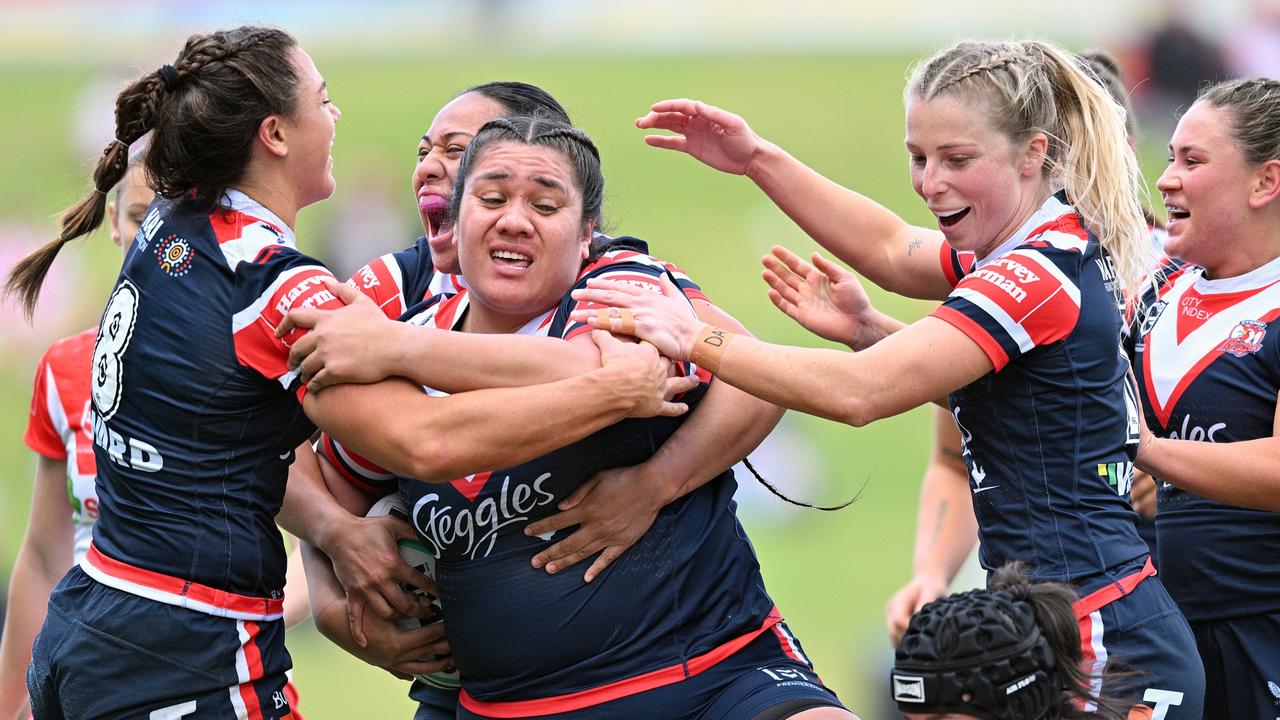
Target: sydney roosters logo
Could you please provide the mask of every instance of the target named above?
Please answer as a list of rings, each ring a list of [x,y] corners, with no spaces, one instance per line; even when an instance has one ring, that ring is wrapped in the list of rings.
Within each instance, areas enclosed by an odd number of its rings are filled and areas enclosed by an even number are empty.
[[[1255,353],[1261,349],[1263,340],[1266,334],[1266,323],[1255,320],[1244,320],[1233,327],[1227,339],[1223,341],[1217,350],[1230,353],[1238,358],[1242,357],[1247,354]]]
[[[415,503],[412,514],[413,523],[424,540],[430,544],[434,555],[441,558],[448,549],[451,553],[464,555],[471,559],[488,556],[494,549],[499,530],[513,524],[523,524],[529,520],[532,512],[538,508],[555,502],[555,496],[542,487],[551,477],[551,473],[543,473],[531,483],[517,483],[513,489],[510,476],[503,477],[500,492],[468,507],[456,507],[446,501],[437,493],[427,493]],[[485,473],[453,482],[454,486],[474,503],[489,474]]]

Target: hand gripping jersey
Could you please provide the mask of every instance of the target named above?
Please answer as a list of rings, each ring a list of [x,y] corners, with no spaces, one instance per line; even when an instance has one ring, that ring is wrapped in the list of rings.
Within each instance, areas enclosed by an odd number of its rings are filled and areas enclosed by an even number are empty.
[[[95,465],[89,398],[89,366],[97,330],[91,329],[53,343],[42,357],[36,373],[29,420],[24,439],[31,449],[44,457],[67,463],[67,491],[75,532],[74,559],[78,563],[89,548],[92,526],[99,513],[99,503],[95,489]]]
[[[377,493],[398,485],[423,544],[439,554],[436,570],[450,643],[463,679],[462,704],[471,712],[490,717],[520,717],[570,711],[680,681],[720,662],[764,633],[780,634],[779,617],[764,588],[754,552],[734,514],[734,479],[730,471],[663,509],[643,538],[589,585],[575,571],[550,575],[529,565],[531,557],[556,539],[523,535],[528,523],[555,513],[557,503],[598,470],[644,463],[681,424],[682,417],[625,421],[523,465],[482,472],[441,485],[390,476],[326,438],[320,450],[356,485]],[[615,250],[588,267],[576,287],[592,277],[610,277],[657,289],[656,277],[668,270],[664,264],[630,250]],[[456,328],[467,309],[468,294],[436,299],[410,312],[408,321],[441,328]],[[562,304],[530,322],[521,332],[571,338],[591,329],[566,320],[576,304],[567,294]],[[695,405],[703,393],[697,389],[684,399]]]
[[[1272,436],[1280,381],[1280,332],[1273,323],[1280,315],[1280,262],[1280,258],[1242,276],[1210,280],[1195,266],[1174,267],[1158,290],[1149,292],[1136,325],[1133,362],[1142,392],[1143,406],[1150,431],[1162,437],[1213,442],[1236,442]],[[1280,612],[1280,514],[1228,506],[1158,482],[1159,567],[1169,590],[1190,621],[1215,620]]]
[[[1119,348],[1121,318],[1112,290],[1114,275],[1099,246],[1061,196],[1052,197],[1005,243],[979,262],[943,246],[943,267],[956,288],[934,315],[961,330],[984,350],[996,371],[951,394],[950,404],[963,440],[975,511],[979,522],[982,564],[990,570],[1014,559],[1027,563],[1033,579],[1073,581],[1084,595],[1138,568],[1148,551],[1135,530],[1128,494],[1137,439],[1136,402],[1126,378],[1128,364]]]
[[[314,430],[299,405],[305,389],[287,366],[287,342],[276,339],[273,330],[292,307],[342,307],[322,281],[333,276],[319,263],[295,250],[293,232],[266,209],[238,191],[227,192],[228,206],[209,212],[197,211],[188,200],[156,200],[133,244],[104,313],[92,359],[92,422],[102,512],[82,568],[98,582],[161,602],[243,620],[266,620],[280,617],[286,558],[274,518],[281,505],[293,449]]]

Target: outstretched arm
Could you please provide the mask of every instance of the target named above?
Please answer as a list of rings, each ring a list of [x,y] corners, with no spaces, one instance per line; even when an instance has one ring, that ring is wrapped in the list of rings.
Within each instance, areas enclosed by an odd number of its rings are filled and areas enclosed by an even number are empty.
[[[741,117],[714,106],[686,98],[655,103],[649,113],[637,120],[638,128],[668,130],[677,135],[649,135],[644,141],[651,146],[684,152],[721,171],[748,176],[774,203],[818,243],[879,286],[896,293],[916,298],[943,299],[951,289],[938,262],[944,240],[939,230],[915,227],[871,199],[829,180],[778,147],[755,134]]]
[[[587,289],[575,291],[574,298],[612,308],[609,312],[575,311],[573,319],[600,327],[633,323],[636,335],[654,343],[665,356],[692,361],[715,373],[717,378],[774,404],[857,426],[900,413],[940,397],[993,371],[994,363],[977,342],[951,324],[931,316],[895,332],[861,353],[773,345],[704,324],[679,304],[676,288],[664,280],[662,296],[616,283],[590,281]]]
[[[26,670],[30,662],[32,644],[43,622],[52,589],[72,565],[74,545],[74,529],[68,502],[66,461],[39,456],[28,526],[10,578],[8,603],[0,649],[0,718],[15,718],[27,702]]]
[[[394,474],[432,482],[447,482],[478,470],[516,465],[569,444],[629,416],[678,415],[688,407],[665,399],[696,387],[696,378],[668,376],[668,365],[650,345],[620,342],[604,333],[592,333],[601,350],[602,368],[567,379],[523,388],[484,389],[445,397],[428,397],[420,387],[398,377],[369,385],[341,385],[307,395],[303,406],[311,420],[341,443]],[[591,402],[563,403],[565,397],[592,398]]]
[[[1211,500],[1235,506],[1276,512],[1280,512],[1280,474],[1275,469],[1280,466],[1280,396],[1278,398],[1272,436],[1253,440],[1226,443],[1158,438],[1144,431],[1136,466],[1158,479]]]

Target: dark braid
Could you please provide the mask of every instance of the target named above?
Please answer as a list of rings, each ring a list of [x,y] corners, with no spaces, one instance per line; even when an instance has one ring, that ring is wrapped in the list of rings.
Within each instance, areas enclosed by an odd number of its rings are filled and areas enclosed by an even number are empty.
[[[159,194],[173,199],[194,191],[198,201],[212,208],[227,189],[243,175],[259,123],[271,114],[291,115],[296,105],[297,79],[289,54],[297,42],[285,32],[269,28],[245,27],[191,36],[173,65],[145,74],[126,87],[115,100],[115,136],[104,150],[92,173],[93,190],[62,214],[59,236],[12,266],[3,294],[18,296],[29,321],[48,270],[64,244],[95,230],[103,221],[107,192],[123,178],[129,165],[129,146],[150,131],[155,133],[146,161],[148,173]],[[174,81],[166,87],[166,71]]]

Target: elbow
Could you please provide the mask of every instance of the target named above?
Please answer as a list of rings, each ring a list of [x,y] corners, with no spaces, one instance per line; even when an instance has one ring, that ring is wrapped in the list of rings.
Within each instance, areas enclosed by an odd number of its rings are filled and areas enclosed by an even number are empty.
[[[836,419],[853,427],[860,428],[884,417],[884,413],[873,403],[863,398],[851,397],[846,399]]]
[[[415,442],[409,443],[403,450],[401,457],[408,459],[404,474],[418,480],[431,483],[441,483],[448,482],[458,477],[454,470],[455,464],[453,454],[449,452],[447,443],[419,438]],[[425,438],[440,437],[426,434]]]

